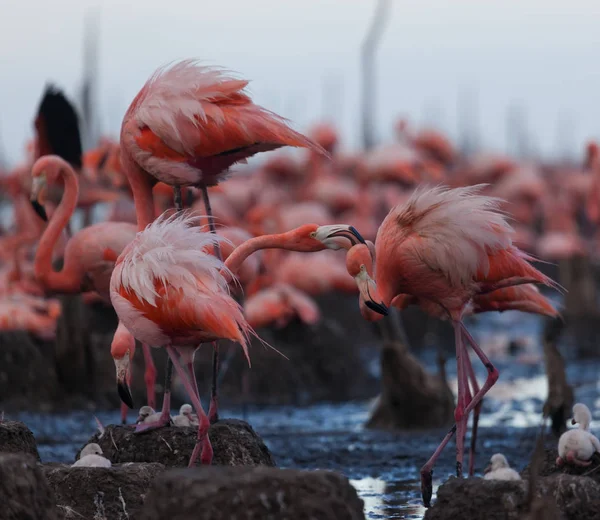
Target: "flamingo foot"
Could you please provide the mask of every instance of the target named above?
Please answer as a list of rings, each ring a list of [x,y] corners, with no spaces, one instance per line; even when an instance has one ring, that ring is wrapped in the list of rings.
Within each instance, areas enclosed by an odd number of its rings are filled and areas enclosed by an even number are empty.
[[[427,508],[431,507],[432,489],[432,480],[433,470],[425,470],[424,467],[421,471],[421,488],[423,504]]]
[[[566,455],[566,460],[568,463],[576,466],[587,467],[591,465],[591,461],[585,461],[578,459],[575,452],[573,451],[569,451]]]

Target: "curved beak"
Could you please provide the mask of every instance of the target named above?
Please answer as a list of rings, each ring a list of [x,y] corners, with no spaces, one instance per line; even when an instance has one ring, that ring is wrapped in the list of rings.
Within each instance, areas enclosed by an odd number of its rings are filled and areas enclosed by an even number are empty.
[[[572,426],[573,425],[576,425],[577,423],[574,417],[571,421]]]
[[[122,402],[128,406],[128,408],[133,409],[134,405],[132,395],[127,380],[127,376],[129,368],[129,353],[126,353],[122,359],[115,359],[117,382],[117,391]]]
[[[44,195],[47,182],[46,180],[46,176],[43,174],[39,176],[32,179],[32,188],[30,196],[30,201],[33,208],[37,215],[43,220],[47,222],[48,218],[45,210],[43,206],[43,195]]]
[[[486,467],[484,470],[484,474],[486,474],[492,471],[492,469],[491,464],[487,466]]]
[[[320,241],[325,243],[328,240],[339,238],[347,239],[349,243],[342,246],[339,242],[335,242],[337,246],[349,249],[353,246],[359,244],[359,243],[366,244],[365,240],[355,227],[349,225],[337,224],[335,225],[331,225],[321,226],[317,229],[315,238]]]
[[[383,304],[379,295],[375,281],[371,278],[365,269],[361,269],[361,271],[355,278],[357,286],[365,304],[371,310],[384,316],[388,316],[388,310],[387,306]]]

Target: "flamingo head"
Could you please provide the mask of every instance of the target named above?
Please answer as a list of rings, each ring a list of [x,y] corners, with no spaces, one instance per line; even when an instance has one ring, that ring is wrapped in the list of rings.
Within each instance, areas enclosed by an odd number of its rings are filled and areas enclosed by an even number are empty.
[[[180,409],[180,415],[186,416],[189,417],[192,415],[193,408],[192,407],[190,404],[183,404]]]
[[[132,410],[134,406],[133,399],[129,386],[130,368],[130,361],[134,354],[135,350],[135,340],[128,332],[121,335],[117,329],[111,345],[111,354],[115,363],[117,383],[117,391],[123,403],[127,405]]]
[[[344,249],[348,250],[358,244],[365,244],[365,241],[357,229],[350,225],[342,224],[336,224],[334,225],[326,225],[317,227],[310,235],[312,238],[317,240],[323,244],[326,248],[334,250]]]
[[[148,417],[154,414],[155,414],[155,410],[151,407],[146,405],[140,408],[138,417],[136,421],[136,424],[142,423]]]
[[[372,278],[373,268],[371,251],[366,243],[361,243],[352,247],[348,252],[346,256],[346,266],[348,272],[355,280],[360,293],[361,299],[370,310],[385,316],[389,313],[387,306],[383,304],[381,297],[379,295],[375,281]]]

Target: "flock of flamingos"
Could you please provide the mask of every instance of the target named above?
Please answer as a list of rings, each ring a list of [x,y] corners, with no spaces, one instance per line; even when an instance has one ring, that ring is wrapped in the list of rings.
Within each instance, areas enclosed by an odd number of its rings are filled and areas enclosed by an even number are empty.
[[[457,475],[462,475],[464,444],[468,418],[498,378],[498,372],[462,323],[467,314],[513,309],[553,316],[558,312],[534,284],[562,288],[532,265],[533,255],[550,261],[590,252],[591,238],[581,224],[581,208],[588,223],[600,219],[600,167],[596,145],[589,145],[584,166],[557,168],[514,162],[501,156],[462,157],[445,137],[433,131],[413,132],[405,123],[398,123],[396,142],[354,156],[339,151],[336,130],[324,123],[314,127],[307,137],[291,129],[285,119],[253,103],[245,89],[248,82],[188,60],[159,69],[140,90],[124,116],[119,143],[106,139],[83,155],[77,131],[72,130],[75,113],[60,91],[48,89],[35,121],[36,137],[27,163],[1,176],[2,191],[12,199],[15,226],[0,237],[2,264],[0,322],[3,329],[25,329],[45,339],[52,339],[61,308],[52,295],[83,293],[87,302],[101,300],[113,306],[120,320],[112,344],[119,394],[125,406],[133,407],[129,384],[136,339],[143,345],[148,377],[148,404],[154,408],[154,369],[150,347],[167,349],[167,383],[173,367],[183,383],[197,417],[186,411],[198,428],[197,441],[189,463],[211,464],[213,454],[207,428],[217,419],[218,340],[225,339],[239,343],[250,363],[249,341],[258,327],[284,325],[294,318],[310,324],[321,317],[313,296],[330,291],[356,292],[362,317],[372,322],[384,318],[392,307],[418,306],[431,315],[451,321],[455,331],[458,384],[455,424],[421,472],[424,501],[430,502],[434,461],[454,434],[457,442]],[[203,343],[213,343],[213,384],[209,412],[204,413],[193,369],[194,352]],[[170,421],[170,384],[166,384],[160,413],[148,407],[135,431],[165,427]],[[306,149],[302,154],[274,154],[259,166],[231,174],[228,168],[256,154],[287,146]],[[487,368],[487,379],[479,388],[469,354],[470,348]],[[94,208],[98,203],[111,208],[105,220],[94,224]],[[78,208],[84,224],[73,233],[70,220]],[[57,271],[52,261],[63,258],[62,267]]]

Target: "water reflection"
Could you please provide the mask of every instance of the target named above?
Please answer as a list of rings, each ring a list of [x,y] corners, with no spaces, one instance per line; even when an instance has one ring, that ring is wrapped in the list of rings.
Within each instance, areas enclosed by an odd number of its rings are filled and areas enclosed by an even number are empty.
[[[384,480],[379,478],[367,477],[350,481],[364,502],[364,510],[367,518],[378,519],[422,519],[426,509],[421,505],[418,485],[412,480],[392,482],[388,483]]]

